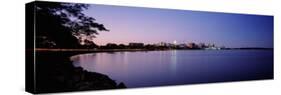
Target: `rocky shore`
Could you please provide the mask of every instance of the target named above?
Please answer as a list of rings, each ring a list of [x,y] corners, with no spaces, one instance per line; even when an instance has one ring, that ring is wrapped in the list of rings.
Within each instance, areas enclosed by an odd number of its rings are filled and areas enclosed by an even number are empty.
[[[117,83],[106,75],[95,72],[89,72],[84,70],[80,67],[75,67],[73,66],[71,61],[70,61],[69,57],[76,54],[80,53],[82,52],[67,51],[69,52],[63,51],[65,52],[59,51],[37,51],[36,54],[35,66],[36,66],[35,74],[36,78],[35,84],[37,93],[47,93],[56,92],[73,91],[94,90],[111,89],[115,89],[126,88],[125,84],[121,82],[122,83]]]

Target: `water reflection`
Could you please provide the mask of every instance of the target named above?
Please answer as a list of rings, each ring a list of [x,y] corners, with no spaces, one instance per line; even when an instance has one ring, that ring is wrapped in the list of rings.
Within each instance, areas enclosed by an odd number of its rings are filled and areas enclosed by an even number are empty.
[[[171,53],[172,53],[171,58],[171,69],[174,75],[175,73],[176,75],[177,63],[177,58],[178,54],[177,56],[177,50],[172,50]]]
[[[107,75],[118,82],[123,82],[129,87],[135,87],[154,86],[175,84],[196,83],[207,82],[226,81],[241,80],[256,79],[271,78],[273,75],[273,51],[255,50],[241,51],[237,50],[231,51],[205,51],[197,50],[199,51],[191,50],[193,51],[181,50],[175,50],[171,51],[161,51],[139,52],[126,52],[104,53],[98,53],[77,55],[70,58],[75,66],[80,66],[86,70],[89,71],[102,73]]]

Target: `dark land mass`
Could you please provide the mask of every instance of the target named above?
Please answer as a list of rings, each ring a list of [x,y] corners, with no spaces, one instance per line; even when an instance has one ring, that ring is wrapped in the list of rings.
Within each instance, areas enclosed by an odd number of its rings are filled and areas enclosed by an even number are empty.
[[[125,84],[121,82],[121,83],[117,84],[114,80],[111,79],[106,75],[94,72],[89,72],[84,70],[80,67],[74,67],[71,62],[69,57],[73,55],[84,53],[80,51],[36,51],[35,56],[36,54],[35,65],[36,66],[35,73],[35,79],[36,77],[35,84],[35,89],[36,93],[48,93],[57,92],[74,91],[95,90],[109,89],[113,89],[126,88]]]

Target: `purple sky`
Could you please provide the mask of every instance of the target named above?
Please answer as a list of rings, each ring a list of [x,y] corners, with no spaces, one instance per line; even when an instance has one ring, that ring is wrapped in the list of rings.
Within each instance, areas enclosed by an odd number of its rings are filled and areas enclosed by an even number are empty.
[[[187,43],[191,42],[200,43],[213,43],[218,46],[235,47],[273,47],[273,17],[271,16],[250,15],[232,14],[219,13],[205,12],[201,12],[181,10],[162,9],[148,8],[126,7],[115,6],[99,5],[91,5],[88,10],[83,11],[86,15],[94,17],[98,23],[104,24],[106,28],[110,30],[109,32],[99,32],[100,34],[94,40],[95,43],[99,45],[104,45],[108,43],[127,44],[130,42],[141,42],[147,44],[162,42],[167,42],[171,43],[176,40],[179,43]]]

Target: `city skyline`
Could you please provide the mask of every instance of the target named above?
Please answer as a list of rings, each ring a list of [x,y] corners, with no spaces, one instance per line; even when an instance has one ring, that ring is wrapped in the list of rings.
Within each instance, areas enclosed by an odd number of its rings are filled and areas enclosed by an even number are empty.
[[[116,6],[96,5],[90,5],[90,7],[83,12],[87,15],[95,18],[97,22],[104,24],[104,26],[110,30],[109,32],[101,32],[94,38],[94,42],[98,45],[106,45],[107,43],[126,44],[133,42],[140,42],[146,44],[162,42],[173,43],[175,40],[179,43],[193,42],[196,43],[216,43],[217,46],[223,46],[236,48],[243,47],[260,47],[273,48],[273,17],[271,16],[252,15],[223,13],[205,12],[182,10],[163,9],[149,8],[125,7]]]

